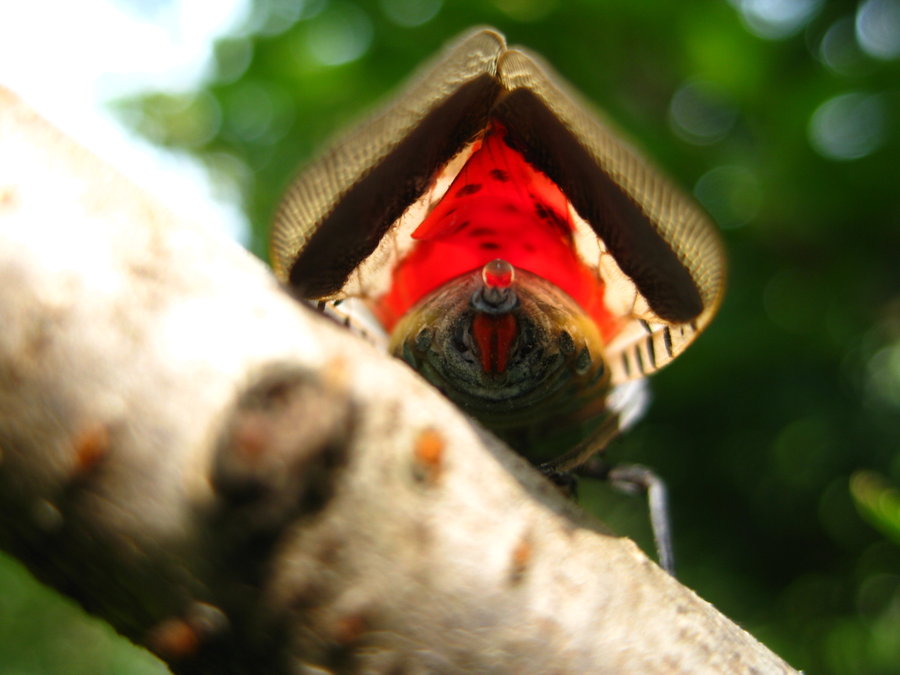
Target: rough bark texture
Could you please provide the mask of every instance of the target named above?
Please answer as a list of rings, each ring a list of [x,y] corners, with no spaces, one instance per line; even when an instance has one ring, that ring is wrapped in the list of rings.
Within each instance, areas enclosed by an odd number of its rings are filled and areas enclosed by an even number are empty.
[[[650,562],[630,541],[605,533],[525,463],[476,428],[413,373],[287,297],[260,263],[231,243],[179,220],[102,163],[61,136],[9,93],[0,94],[0,543],[46,581],[160,656],[178,673],[422,672],[573,673],[761,673],[794,672],[755,640]]]

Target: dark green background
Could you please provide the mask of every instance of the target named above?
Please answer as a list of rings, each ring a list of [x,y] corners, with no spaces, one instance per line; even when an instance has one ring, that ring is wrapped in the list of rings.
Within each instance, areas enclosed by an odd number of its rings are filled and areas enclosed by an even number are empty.
[[[796,666],[810,673],[900,673],[900,340],[900,115],[900,59],[867,56],[851,38],[858,3],[782,1],[782,6],[816,8],[793,32],[754,21],[736,2],[493,0],[432,2],[331,0],[302,3],[260,0],[250,25],[217,45],[217,71],[205,89],[186,95],[161,94],[119,104],[122,116],[155,141],[200,155],[225,183],[240,186],[254,230],[250,248],[264,256],[266,231],[277,198],[294,169],[342,125],[357,118],[446,40],[474,24],[489,24],[545,56],[564,77],[605,112],[681,185],[697,192],[722,226],[730,261],[729,289],[720,314],[694,347],[653,379],[654,404],[643,422],[611,448],[614,458],[653,465],[670,486],[680,579]],[[20,570],[9,570],[0,597],[0,673],[155,672],[147,661],[127,666],[114,639],[93,637],[76,611],[23,585]],[[584,504],[619,531],[649,542],[642,501],[613,494],[604,486],[584,485]],[[825,129],[856,158],[824,157],[810,137],[812,129]],[[440,8],[433,18],[416,26],[391,20],[392,10],[410,19],[430,5]],[[821,113],[821,105],[844,94],[845,115]],[[350,62],[327,66],[321,58],[338,57],[360,51]],[[85,657],[84,643],[101,644]]]

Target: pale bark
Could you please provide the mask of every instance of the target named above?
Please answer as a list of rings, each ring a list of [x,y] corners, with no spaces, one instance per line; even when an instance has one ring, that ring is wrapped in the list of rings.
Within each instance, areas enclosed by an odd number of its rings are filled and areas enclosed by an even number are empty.
[[[0,542],[42,578],[162,657],[175,672],[259,673],[334,672],[681,673],[794,672],[758,642],[653,564],[628,540],[607,534],[519,458],[486,436],[413,373],[287,297],[261,263],[225,239],[182,221],[51,128],[8,93],[0,92]]]

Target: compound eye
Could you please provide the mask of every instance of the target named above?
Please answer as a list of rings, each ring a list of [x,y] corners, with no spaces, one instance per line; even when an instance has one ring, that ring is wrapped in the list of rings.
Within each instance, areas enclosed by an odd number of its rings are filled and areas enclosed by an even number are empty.
[[[452,346],[463,360],[473,365],[477,363],[477,348],[469,326],[466,322],[459,322],[452,334]]]

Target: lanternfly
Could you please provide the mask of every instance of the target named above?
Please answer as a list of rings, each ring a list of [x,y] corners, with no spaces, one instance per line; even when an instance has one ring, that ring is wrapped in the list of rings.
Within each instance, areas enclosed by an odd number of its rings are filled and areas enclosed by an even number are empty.
[[[642,379],[677,357],[709,322],[720,304],[724,286],[724,259],[719,239],[704,214],[595,114],[532,53],[507,47],[501,34],[481,29],[454,43],[374,116],[342,136],[296,178],[283,199],[272,234],[271,254],[276,273],[300,295],[339,317],[366,322],[368,335],[383,334],[390,352],[403,359],[466,412],[549,473],[573,470],[601,449],[640,414],[645,398]]]

